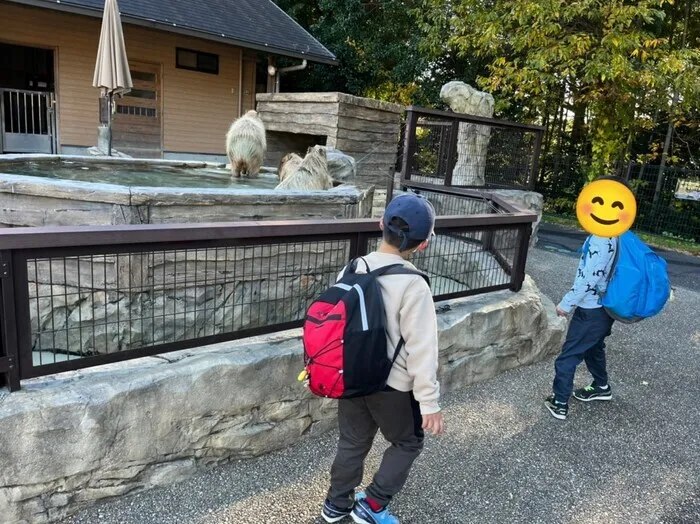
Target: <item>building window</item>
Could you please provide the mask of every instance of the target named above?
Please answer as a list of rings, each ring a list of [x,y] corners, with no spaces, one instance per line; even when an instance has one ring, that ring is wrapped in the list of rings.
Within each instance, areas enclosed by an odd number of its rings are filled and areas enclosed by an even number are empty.
[[[148,108],[136,106],[122,105],[117,105],[117,113],[125,115],[140,116],[151,118],[156,118],[157,113],[155,108]]]
[[[181,48],[176,48],[176,67],[178,68],[218,75],[219,71],[219,56],[215,54],[207,53]]]

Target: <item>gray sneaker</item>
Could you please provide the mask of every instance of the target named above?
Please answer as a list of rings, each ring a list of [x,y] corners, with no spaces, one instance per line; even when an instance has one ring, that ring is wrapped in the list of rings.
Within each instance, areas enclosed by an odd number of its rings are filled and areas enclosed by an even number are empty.
[[[564,404],[560,403],[555,400],[555,397],[552,393],[545,401],[545,406],[550,412],[552,416],[560,420],[566,420],[568,413],[568,404]]]
[[[587,402],[596,400],[607,401],[612,400],[612,391],[610,385],[605,389],[598,388],[595,381],[588,386],[576,390],[573,394],[574,398],[580,401]]]

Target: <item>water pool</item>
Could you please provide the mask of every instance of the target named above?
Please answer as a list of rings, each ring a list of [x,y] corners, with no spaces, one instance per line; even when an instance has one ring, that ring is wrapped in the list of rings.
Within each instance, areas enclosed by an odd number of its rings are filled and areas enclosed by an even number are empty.
[[[370,217],[372,208],[373,189],[344,184],[325,191],[301,191],[277,190],[278,178],[274,169],[263,168],[258,177],[233,179],[224,165],[212,163],[53,155],[0,155],[0,227],[110,225],[221,222],[272,220],[357,218]]]
[[[178,163],[108,162],[60,159],[51,161],[39,160],[29,160],[22,162],[9,162],[0,164],[0,173],[29,176],[58,180],[145,187],[188,188],[250,188],[273,189],[278,183],[277,175],[262,172],[258,177],[249,179],[245,177],[231,178],[231,172],[222,165],[195,163]]]

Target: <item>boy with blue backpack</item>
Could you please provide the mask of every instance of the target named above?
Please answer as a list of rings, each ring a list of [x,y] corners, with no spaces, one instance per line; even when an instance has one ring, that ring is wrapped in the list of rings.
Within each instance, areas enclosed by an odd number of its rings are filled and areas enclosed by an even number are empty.
[[[670,284],[666,270],[666,262],[649,248],[629,230],[636,216],[636,200],[631,190],[624,180],[616,177],[602,177],[584,188],[577,201],[576,211],[579,222],[590,235],[585,242],[574,285],[557,306],[557,314],[564,317],[575,309],[562,350],[555,362],[555,375],[552,394],[545,401],[545,406],[556,419],[565,420],[568,415],[568,401],[573,392],[574,399],[585,402],[598,400],[607,401],[612,399],[612,390],[609,384],[606,363],[605,342],[616,319],[629,324],[659,313],[670,296]],[[575,370],[583,360],[594,379],[590,385],[573,391]]]
[[[437,435],[443,433],[444,425],[439,403],[437,320],[428,278],[407,261],[412,254],[425,248],[433,234],[435,215],[431,203],[416,194],[408,193],[397,196],[388,205],[380,225],[384,238],[376,251],[353,261],[343,270],[337,283],[325,292],[310,306],[304,328],[305,369],[299,377],[306,380],[311,391],[317,395],[338,399],[339,442],[336,456],[332,466],[330,488],[321,513],[322,518],[329,523],[339,522],[347,517],[360,524],[399,524],[399,520],[388,511],[388,505],[407,480],[412,464],[422,451],[425,429]],[[364,493],[354,494],[363,479],[364,463],[378,431],[391,443],[373,480]]]
[[[564,297],[556,308],[559,316],[567,316],[575,309],[562,350],[555,362],[555,376],[552,395],[546,399],[545,406],[555,418],[563,420],[568,417],[568,400],[572,393],[576,368],[584,360],[594,381],[588,386],[573,392],[574,398],[586,402],[596,400],[612,400],[612,391],[608,383],[608,376],[606,367],[605,340],[610,334],[614,321],[599,302],[600,293],[605,291],[608,274],[611,270],[616,250],[615,239],[591,235],[587,240],[577,271],[577,275],[572,288]]]

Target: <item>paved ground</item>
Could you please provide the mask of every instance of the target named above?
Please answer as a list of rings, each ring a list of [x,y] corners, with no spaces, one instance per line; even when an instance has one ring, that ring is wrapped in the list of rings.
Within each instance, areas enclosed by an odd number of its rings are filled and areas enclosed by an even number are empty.
[[[542,408],[542,400],[552,384],[552,360],[520,369],[445,397],[444,404],[449,433],[439,438],[430,438],[405,489],[392,505],[404,524],[528,523],[565,524],[653,523],[700,524],[700,292],[679,285],[673,303],[658,317],[633,326],[616,326],[610,343],[609,364],[615,399],[610,403],[572,404],[569,421],[556,421]],[[321,523],[316,515],[324,497],[328,469],[333,456],[336,434],[331,434],[255,460],[238,462],[212,469],[185,483],[94,507],[69,521],[74,524],[225,523]],[[530,259],[530,272],[547,295],[557,300],[569,287],[577,258],[563,253],[535,249]],[[700,278],[697,265],[688,277],[690,283]],[[576,379],[581,385],[589,381],[584,371]],[[368,467],[376,468],[379,445]]]

